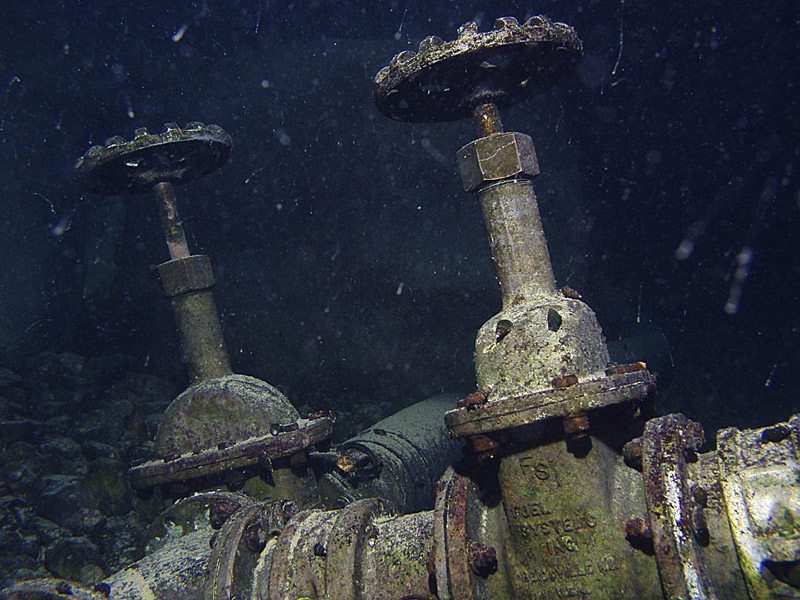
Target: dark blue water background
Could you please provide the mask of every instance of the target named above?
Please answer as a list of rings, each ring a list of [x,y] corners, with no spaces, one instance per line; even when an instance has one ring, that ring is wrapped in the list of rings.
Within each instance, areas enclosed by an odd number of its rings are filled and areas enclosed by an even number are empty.
[[[505,128],[533,135],[543,172],[537,190],[559,285],[570,285],[594,308],[610,342],[623,339],[660,374],[659,411],[683,411],[707,427],[763,425],[785,419],[800,407],[800,281],[798,167],[798,6],[796,2],[490,1],[310,1],[34,2],[5,0],[0,11],[0,354],[6,367],[20,373],[39,352],[73,352],[89,359],[124,354],[128,368],[186,383],[169,303],[162,298],[152,266],[167,259],[154,200],[148,196],[106,198],[82,194],[72,182],[72,167],[81,153],[116,133],[130,138],[137,126],[159,130],[164,122],[202,121],[223,126],[236,140],[231,162],[217,172],[176,191],[193,250],[211,255],[217,278],[216,297],[234,369],[280,386],[298,407],[335,410],[379,403],[382,415],[442,390],[468,391],[474,387],[472,352],[475,331],[501,305],[477,201],[462,191],[453,154],[476,136],[471,122],[415,125],[389,121],[371,104],[372,77],[395,54],[433,33],[450,40],[461,23],[474,19],[485,29],[499,16],[527,17],[538,12],[576,27],[586,51],[577,73],[549,93],[503,113]],[[739,301],[726,308],[738,263],[747,271]]]

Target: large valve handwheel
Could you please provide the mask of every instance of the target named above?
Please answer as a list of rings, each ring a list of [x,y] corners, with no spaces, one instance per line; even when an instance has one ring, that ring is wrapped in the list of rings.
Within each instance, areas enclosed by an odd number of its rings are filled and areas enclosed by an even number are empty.
[[[425,38],[420,44],[418,52],[404,51],[398,54],[377,75],[374,82],[373,99],[383,114],[394,119],[412,122],[429,122],[453,120],[471,117],[474,106],[489,103],[502,107],[511,106],[552,87],[573,71],[582,54],[582,43],[573,29],[566,24],[553,22],[542,16],[534,16],[521,25],[512,17],[499,18],[490,32],[478,32],[475,23],[469,22],[459,27],[457,40],[446,42],[435,36]]]

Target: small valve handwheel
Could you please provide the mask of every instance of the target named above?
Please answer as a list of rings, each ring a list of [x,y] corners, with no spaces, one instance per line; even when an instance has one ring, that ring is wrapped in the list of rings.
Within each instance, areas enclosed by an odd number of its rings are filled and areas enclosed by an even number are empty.
[[[492,31],[480,33],[475,23],[469,22],[459,27],[457,40],[446,42],[435,36],[425,38],[420,44],[418,52],[403,51],[375,76],[373,99],[383,114],[397,120],[413,122],[429,122],[453,120],[471,117],[473,107],[490,102],[502,108],[513,105],[552,87],[573,71],[582,54],[582,43],[573,29],[566,24],[553,22],[542,16],[534,16],[521,25],[512,17],[499,18]]]
[[[76,182],[87,192],[104,195],[131,194],[149,192],[155,184],[165,182],[176,184],[199,178],[225,164],[230,156],[232,145],[232,137],[219,126],[193,122],[181,129],[174,123],[167,123],[160,134],[149,134],[145,128],[136,129],[134,139],[127,141],[118,135],[108,139],[104,145],[93,146],[78,161],[75,167]]]

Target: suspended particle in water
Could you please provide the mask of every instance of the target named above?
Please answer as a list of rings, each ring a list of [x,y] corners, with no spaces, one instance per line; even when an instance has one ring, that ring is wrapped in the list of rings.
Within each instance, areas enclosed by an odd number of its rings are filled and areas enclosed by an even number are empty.
[[[734,314],[738,312],[740,302],[745,281],[749,273],[754,254],[753,249],[748,246],[744,246],[736,256],[736,262],[737,266],[733,276],[728,298],[725,303],[724,310],[727,314]]]
[[[171,37],[172,41],[176,43],[182,39],[188,28],[188,24],[184,23]]]

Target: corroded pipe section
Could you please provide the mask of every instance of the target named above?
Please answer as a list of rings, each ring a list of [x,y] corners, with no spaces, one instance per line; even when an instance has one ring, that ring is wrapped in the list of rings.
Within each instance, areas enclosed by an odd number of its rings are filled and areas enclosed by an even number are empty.
[[[182,342],[183,358],[189,369],[190,383],[211,379],[228,375],[232,372],[224,342],[214,300],[210,292],[206,291],[173,298],[172,304]]]
[[[531,179],[541,173],[531,137],[520,133],[504,133],[491,133],[468,144],[458,151],[457,158],[465,191],[477,193],[488,234],[496,271],[500,282],[504,306],[545,294],[552,295],[556,292],[555,281],[536,199]],[[492,116],[497,109],[492,110],[476,110],[476,120],[480,130],[495,130],[499,125],[499,116]]]
[[[173,256],[173,260],[160,264],[158,270],[164,295],[170,298],[182,343],[183,357],[188,367],[192,384],[202,381],[225,376],[232,373],[213,296],[211,290],[215,282],[208,257],[204,255]],[[165,223],[165,231],[171,254],[183,251],[177,242],[173,245]]]
[[[160,551],[149,555],[137,563],[106,580],[110,592],[107,597],[113,600],[146,600],[156,598],[160,600],[200,600],[202,596],[202,587],[206,577],[209,556],[211,552],[210,542],[213,531],[208,527],[183,536]]]
[[[410,406],[392,415],[353,437],[337,448],[339,457],[334,468],[320,479],[320,489],[324,506],[331,508],[341,507],[343,499],[379,497],[390,500],[397,509],[404,513],[431,509],[435,495],[435,483],[447,467],[461,458],[463,441],[452,438],[443,422],[444,415],[456,405],[459,396],[453,394],[441,394]]]
[[[266,600],[299,600],[305,598],[392,600],[399,598],[429,598],[433,596],[428,565],[433,543],[433,511],[392,518],[392,509],[386,501],[378,499],[358,501],[338,511],[305,511],[290,521],[277,538],[267,543],[255,569],[251,597]]]
[[[555,295],[556,285],[532,182],[525,179],[513,179],[485,187],[478,194],[489,238],[496,271],[499,279],[504,306],[540,295]]]

